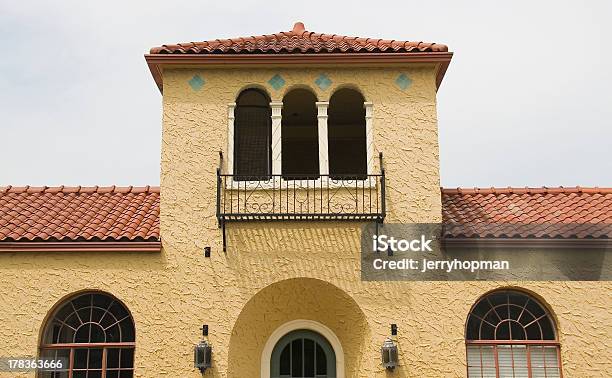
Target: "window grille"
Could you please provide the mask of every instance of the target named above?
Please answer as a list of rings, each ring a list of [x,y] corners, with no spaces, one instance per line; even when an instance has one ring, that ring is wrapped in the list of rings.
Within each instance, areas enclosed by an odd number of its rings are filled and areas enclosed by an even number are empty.
[[[101,293],[85,293],[77,296],[63,304],[55,312],[45,327],[43,342],[40,347],[41,357],[51,359],[65,358],[70,363],[59,371],[41,373],[41,378],[133,378],[133,365],[135,342],[135,329],[132,317],[126,307],[117,300],[108,295]]]
[[[560,348],[556,334],[554,323],[547,310],[533,297],[518,291],[497,291],[486,295],[475,304],[469,315],[466,328],[467,361],[468,377],[491,378],[513,377],[518,378],[551,378],[562,377],[560,358]]]
[[[336,378],[335,355],[333,349],[327,340],[322,336],[315,332],[307,330],[298,330],[289,333],[279,340],[272,353],[271,364],[271,376],[274,378]]]
[[[252,180],[269,178],[272,171],[271,132],[271,113],[268,96],[256,89],[247,89],[239,95],[234,112],[234,165],[233,170],[238,179]]]

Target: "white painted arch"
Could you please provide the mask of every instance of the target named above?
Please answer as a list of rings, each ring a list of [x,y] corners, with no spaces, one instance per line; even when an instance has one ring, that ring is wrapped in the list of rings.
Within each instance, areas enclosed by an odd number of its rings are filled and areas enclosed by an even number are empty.
[[[308,330],[316,332],[325,337],[332,347],[334,351],[336,359],[336,378],[345,378],[344,359],[343,349],[339,339],[331,329],[320,323],[312,320],[298,319],[283,324],[272,333],[264,346],[261,358],[261,378],[270,378],[270,365],[273,349],[282,337],[288,333],[295,330]]]

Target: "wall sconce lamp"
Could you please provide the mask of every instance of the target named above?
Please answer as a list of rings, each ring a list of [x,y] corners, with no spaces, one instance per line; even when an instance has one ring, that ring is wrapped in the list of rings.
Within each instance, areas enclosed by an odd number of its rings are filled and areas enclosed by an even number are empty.
[[[385,369],[392,370],[398,365],[398,348],[395,342],[389,337],[388,337],[383,344],[381,348],[381,352],[382,364]],[[391,324],[391,332],[393,336],[397,336],[397,328],[396,324]]]
[[[203,340],[194,346],[194,367],[200,370],[202,374],[206,371],[206,369],[211,367],[212,363],[212,347],[207,341]],[[208,336],[208,325],[203,325],[202,329],[204,337]]]

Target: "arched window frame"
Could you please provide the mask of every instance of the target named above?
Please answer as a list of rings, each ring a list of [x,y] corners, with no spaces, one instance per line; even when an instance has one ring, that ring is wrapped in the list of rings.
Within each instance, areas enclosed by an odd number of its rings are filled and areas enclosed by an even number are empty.
[[[305,172],[305,177],[311,176],[304,180],[319,181],[321,176],[327,174],[323,164],[321,164],[321,158],[322,150],[327,151],[327,148],[322,148],[321,141],[322,140],[320,131],[321,115],[317,95],[313,90],[299,86],[300,87],[293,87],[284,94],[282,104],[287,113],[297,109],[292,109],[289,103],[286,103],[288,97],[300,92],[305,96],[311,96],[313,101],[312,106],[316,113],[315,116],[314,124],[307,123],[306,126],[313,126],[313,127],[317,134],[317,139],[315,140],[317,149],[317,154],[315,154],[319,160],[318,165],[318,170],[309,174]],[[289,178],[289,176],[301,176],[301,174],[295,172],[293,173],[285,172],[282,167],[282,148],[280,148],[279,160],[281,160],[281,164],[279,171],[283,176],[283,180],[298,181],[301,179]],[[281,114],[280,129],[279,136],[282,135],[283,123]],[[278,145],[282,145],[283,140],[282,139]],[[301,111],[307,109],[298,109]],[[308,141],[313,143],[313,140]]]
[[[372,102],[366,100],[365,96],[358,88],[342,86],[338,88],[331,94],[330,99],[339,91],[348,89],[355,92],[360,95],[364,102],[363,103],[365,122],[365,138],[366,160],[366,174],[370,175],[374,174],[374,142],[373,115],[374,107]],[[328,117],[330,101],[323,102],[317,103],[318,106],[320,103],[319,113],[321,117],[319,129],[319,137],[324,140],[320,141],[320,151],[323,151],[324,155],[320,160],[325,162],[324,170],[327,175],[330,171],[329,166],[329,140],[328,142],[329,132]]]
[[[270,105],[271,110],[272,138],[272,175],[282,175],[282,156],[281,129],[283,102],[271,100]],[[317,108],[317,114],[319,145],[319,175],[329,175],[328,135],[327,114],[330,101],[317,101],[315,104]],[[366,127],[366,143],[367,175],[374,175],[374,127],[373,122],[374,104],[366,99],[364,103]],[[229,176],[233,175],[234,159],[234,144],[235,114],[236,102],[227,104],[228,125],[227,130],[227,162],[226,169]],[[245,183],[241,184],[228,179],[226,183],[228,188],[238,189],[242,188],[255,189],[268,189],[280,186],[277,179],[261,183]],[[319,178],[315,184],[321,187],[326,186],[343,185],[324,182]],[[373,185],[371,180],[364,180],[364,188]],[[243,90],[250,88],[246,88],[238,92],[238,96]]]
[[[336,378],[345,378],[344,353],[342,345],[339,339],[331,329],[319,322],[307,319],[296,319],[283,324],[280,326],[271,334],[263,348],[261,358],[261,377],[270,377],[270,363],[273,350],[278,341],[285,335],[292,331],[302,329],[311,330],[320,334],[330,343],[334,351],[336,359]]]
[[[293,341],[301,339],[304,340],[311,340],[315,349],[312,362],[314,378],[323,375],[335,378],[336,376],[335,353],[333,348],[327,339],[320,334],[311,330],[303,329],[297,329],[286,334],[278,341],[274,347],[270,361],[270,369],[272,378],[281,377],[280,365],[277,368],[276,363],[280,364],[283,352],[289,347],[290,357],[292,360],[291,350]],[[320,373],[317,371],[317,355],[316,351],[317,347],[321,349],[325,358],[325,373]],[[312,376],[304,374],[306,372],[302,370],[303,376]],[[301,358],[305,359],[305,354],[303,353]],[[292,371],[289,375],[293,376]],[[302,367],[305,367],[303,363]]]
[[[57,372],[41,372],[38,377],[47,378],[64,377],[73,378],[75,372],[88,372],[92,371],[100,372],[100,377],[107,377],[109,372],[118,372],[111,376],[123,377],[132,377],[134,370],[134,352],[136,344],[136,333],[133,317],[127,306],[111,294],[99,291],[88,291],[78,293],[63,300],[56,305],[43,325],[39,349],[39,353],[42,358],[54,359],[59,357],[60,351],[68,351],[68,366]],[[114,342],[86,342],[79,342],[75,340],[79,328],[86,324],[94,324],[105,330],[118,325],[120,341]],[[74,330],[73,342],[57,342],[53,340],[49,341],[49,337],[53,338],[54,333],[52,327],[56,321],[61,324],[60,328],[68,325],[67,320],[73,315],[77,317],[81,325]],[[101,366],[80,368],[75,366],[77,351],[87,350],[88,360],[90,351],[102,349]],[[91,317],[88,322],[81,319],[82,314],[79,310],[87,310],[89,307],[93,318],[93,309],[96,308],[103,312],[102,317],[96,322]],[[107,366],[108,354],[111,349],[113,354],[117,349],[117,366]],[[106,308],[94,306],[94,299],[95,295],[103,297],[108,301]],[[76,306],[75,302],[82,297],[91,295],[91,301],[89,306]],[[124,337],[119,323],[127,320],[132,335]],[[116,304],[126,314],[119,319],[110,310]],[[102,319],[107,316],[112,316],[115,321],[109,327],[104,327],[101,323]],[[125,350],[129,352],[127,360],[132,362],[122,368],[122,354]],[[57,316],[65,309],[71,310],[61,320]],[[91,331],[88,335],[91,339]]]
[[[501,377],[500,370],[504,368],[500,363],[499,352],[500,348],[505,348],[506,354],[509,347],[512,358],[512,371],[523,366],[515,366],[514,353],[514,348],[524,348],[526,355],[526,364],[527,378],[552,377],[563,377],[563,373],[559,339],[556,323],[547,308],[539,300],[529,293],[514,289],[501,289],[489,292],[479,298],[470,309],[465,325],[466,365],[468,378],[477,377],[485,378],[494,376],[486,374],[485,367],[488,371],[493,372],[497,378]],[[530,302],[536,305],[544,314],[533,318],[535,319],[522,327],[525,329],[533,323],[543,319],[550,322],[552,337],[546,339],[539,323],[538,325],[541,337],[538,339],[530,338],[525,330],[525,339],[497,339],[497,329],[502,323],[519,322],[523,313],[515,321],[510,314],[510,306],[519,306],[510,302],[510,294],[525,297],[526,301],[523,305],[523,311],[528,311],[526,307]],[[543,366],[544,375],[533,375],[543,367],[533,366],[532,355],[535,350],[540,350],[544,357],[545,350],[555,348],[556,364],[546,365],[547,358],[543,358]],[[489,311],[499,319],[498,323],[494,325],[474,313],[475,308],[484,301],[491,307]],[[473,316],[480,322],[478,339],[469,337],[469,323]],[[483,320],[493,327],[495,339],[482,339],[482,324]],[[490,300],[492,295],[507,294],[507,303],[493,305]],[[479,366],[470,365],[470,350],[479,350],[480,357]],[[494,366],[484,361],[483,356],[483,347],[492,352]],[[497,309],[504,306],[508,307],[507,318],[501,318]],[[558,375],[546,375],[547,368],[558,368]],[[470,367],[475,367],[480,370],[480,375],[470,374]]]
[[[235,174],[234,169],[235,160],[236,114],[237,102],[228,103],[227,110],[228,121],[227,138],[227,168],[228,174],[233,175]],[[273,102],[269,102],[270,111],[271,115],[271,121],[272,137],[270,151],[272,161],[271,162],[272,168],[270,173],[274,174],[277,169],[275,160],[280,151],[274,151],[274,145],[276,144],[275,137],[278,139],[280,135],[276,136],[274,135],[275,125],[274,121],[280,113],[279,103]],[[248,87],[241,90],[236,97],[237,101],[245,91],[258,91],[269,101],[270,97],[266,91],[256,87]]]

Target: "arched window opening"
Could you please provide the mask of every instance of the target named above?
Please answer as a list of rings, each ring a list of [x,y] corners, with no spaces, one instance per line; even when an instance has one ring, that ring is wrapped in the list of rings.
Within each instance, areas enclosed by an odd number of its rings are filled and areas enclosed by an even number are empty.
[[[116,299],[103,293],[88,293],[78,295],[60,306],[54,313],[45,326],[40,349],[42,359],[63,359],[68,362],[59,371],[49,372],[43,372],[40,376],[44,378],[83,378],[88,377],[111,378],[129,378],[133,377],[135,337],[135,329],[132,317],[126,307]]]
[[[279,340],[272,353],[271,364],[271,378],[286,378],[284,377],[299,378],[313,377],[320,378],[336,378],[336,360],[334,351],[330,344],[324,337],[317,333],[309,330],[297,330],[289,333]]]
[[[272,137],[270,100],[266,94],[257,89],[246,89],[238,96],[234,113],[234,176],[235,181],[268,179],[272,172],[272,160],[271,141]]]
[[[318,125],[317,117],[316,98],[312,92],[304,89],[295,89],[284,95],[281,130],[282,146],[282,174],[284,179],[310,179],[319,177]]]
[[[328,140],[329,172],[332,177],[345,178],[358,178],[365,179],[367,172],[366,120],[365,119],[364,98],[358,91],[348,88],[343,88],[335,92],[330,99],[328,111]]]
[[[532,378],[561,377],[560,349],[554,323],[547,310],[534,298],[519,291],[505,290],[493,292],[484,296],[474,305],[468,317],[466,334],[468,377],[521,377]]]

